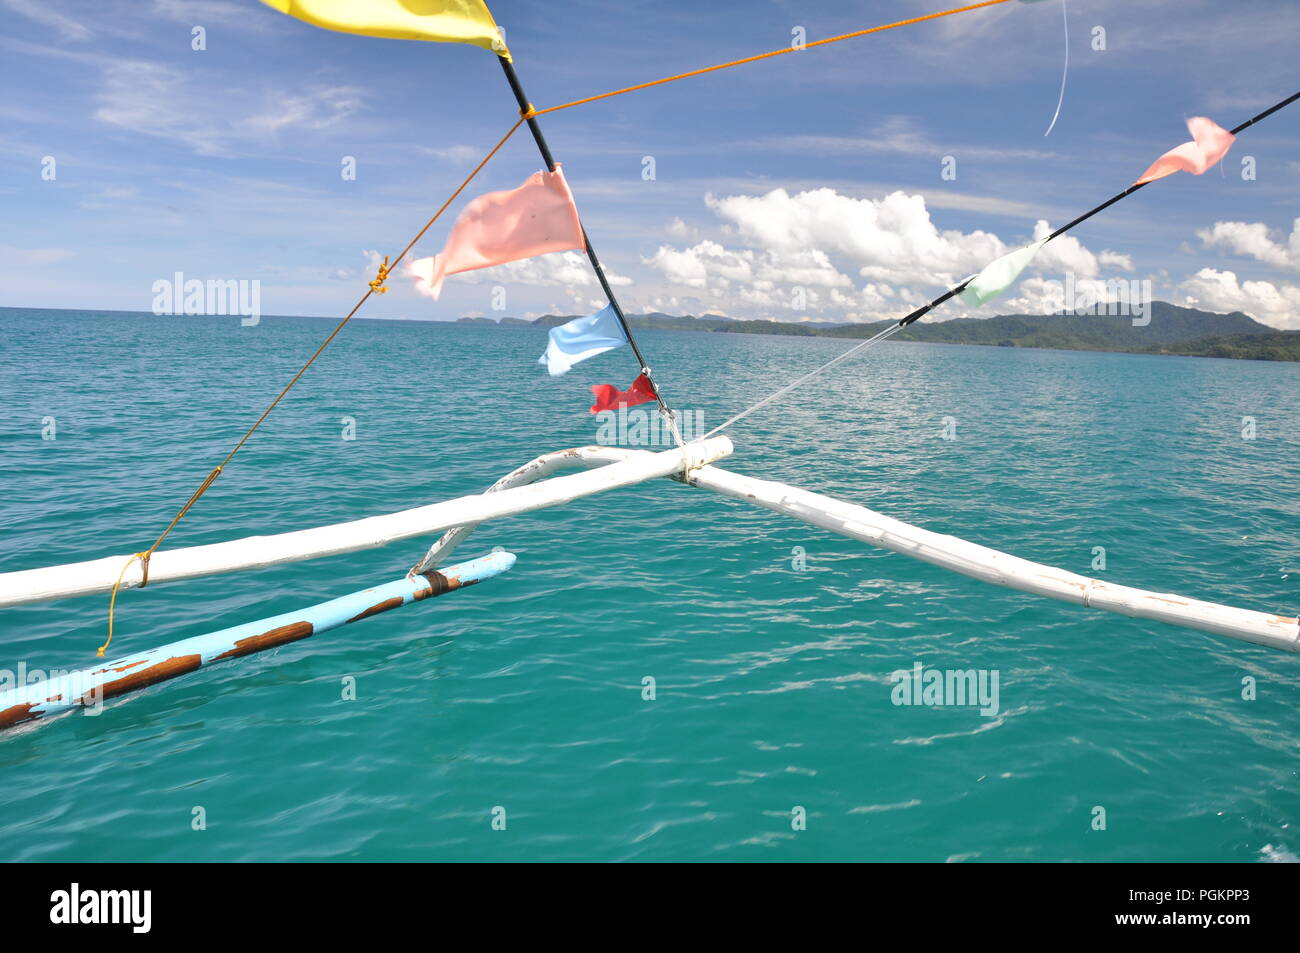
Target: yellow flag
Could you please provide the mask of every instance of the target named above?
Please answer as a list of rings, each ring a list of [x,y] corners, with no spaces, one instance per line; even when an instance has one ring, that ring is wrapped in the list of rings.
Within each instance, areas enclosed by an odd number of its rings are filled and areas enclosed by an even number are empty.
[[[488,49],[510,60],[510,54],[489,10],[483,0],[261,0],[267,5],[281,12],[320,27],[343,32],[379,37],[467,43]]]

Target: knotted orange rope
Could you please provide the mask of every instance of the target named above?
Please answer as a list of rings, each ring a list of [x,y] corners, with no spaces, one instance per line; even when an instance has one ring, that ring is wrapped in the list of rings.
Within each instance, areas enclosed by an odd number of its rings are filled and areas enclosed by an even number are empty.
[[[382,264],[378,266],[377,277],[369,282],[369,286],[374,293],[381,294],[387,293],[388,289],[385,283],[391,270],[389,264],[388,256],[385,256]]]

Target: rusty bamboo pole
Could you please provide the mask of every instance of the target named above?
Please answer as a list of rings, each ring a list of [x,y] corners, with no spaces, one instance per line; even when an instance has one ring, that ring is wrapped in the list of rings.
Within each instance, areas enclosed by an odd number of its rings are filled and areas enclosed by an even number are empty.
[[[0,731],[78,709],[97,713],[106,701],[220,662],[262,652],[406,605],[469,586],[504,573],[516,563],[514,554],[499,552],[447,568],[401,579],[298,610],[212,632],[123,657],[91,669],[78,671],[0,692]]]

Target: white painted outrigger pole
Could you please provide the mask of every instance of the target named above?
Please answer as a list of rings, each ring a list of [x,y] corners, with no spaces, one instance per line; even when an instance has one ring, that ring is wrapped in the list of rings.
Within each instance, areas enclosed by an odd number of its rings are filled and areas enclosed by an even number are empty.
[[[840,534],[940,566],[978,580],[1097,609],[1189,627],[1292,652],[1300,651],[1300,619],[1265,613],[1112,584],[1034,562],[954,537],[925,530],[851,503],[776,482],[754,479],[708,465],[670,477],[758,505]],[[650,455],[647,451],[610,447],[584,447],[543,455],[507,474],[484,492],[492,494],[537,481],[564,467],[593,467]],[[446,531],[412,572],[422,572],[441,564],[478,525],[467,524]]]
[[[1296,617],[1271,614],[1113,584],[1033,562],[955,537],[922,529],[854,504],[779,483],[751,478],[707,465],[690,473],[685,480],[696,486],[759,505],[822,528],[987,582],[1097,609],[1184,626],[1291,652],[1300,651],[1300,621]]]
[[[544,454],[523,465],[495,482],[483,492],[491,494],[537,482],[562,469],[602,467],[637,457],[651,457],[652,452],[629,450],[625,448],[605,446],[585,446]],[[477,527],[479,523],[466,523],[450,529],[433,544],[425,556],[410,571],[411,576],[439,566]]]
[[[584,496],[665,476],[759,505],[834,532],[987,582],[1088,607],[1197,629],[1290,652],[1300,652],[1300,620],[1293,616],[1260,612],[1118,585],[1040,564],[954,537],[919,528],[852,503],[775,482],[749,478],[707,464],[732,453],[731,440],[721,435],[661,453],[612,447],[584,447],[543,455],[500,479],[484,493],[378,517],[303,531],[155,553],[150,572],[150,583],[264,566],[380,546],[391,541],[447,530],[413,570],[411,577],[435,567],[483,521],[572,501]],[[108,592],[128,555],[82,563],[0,575],[0,607],[95,592]],[[591,472],[537,481],[567,467],[597,467]],[[125,577],[124,586],[139,586],[140,573],[137,565]]]
[[[731,439],[721,435],[662,452],[637,454],[598,470],[561,477],[492,494],[473,495],[370,518],[270,536],[256,536],[215,544],[155,552],[150,560],[149,585],[345,553],[382,546],[395,541],[571,502],[575,499],[669,475],[706,464],[732,453]],[[0,574],[0,607],[110,591],[131,554],[123,554],[85,562]],[[139,587],[143,575],[137,559],[123,575],[120,589]]]

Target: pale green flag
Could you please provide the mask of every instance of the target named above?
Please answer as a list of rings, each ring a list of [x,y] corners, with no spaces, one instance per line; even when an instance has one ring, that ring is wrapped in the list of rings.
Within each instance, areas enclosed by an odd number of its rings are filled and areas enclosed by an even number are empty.
[[[1001,295],[1010,285],[1014,283],[1026,266],[1030,263],[1048,239],[1043,239],[998,258],[989,264],[979,273],[972,278],[960,294],[960,298],[968,305],[979,306]]]

